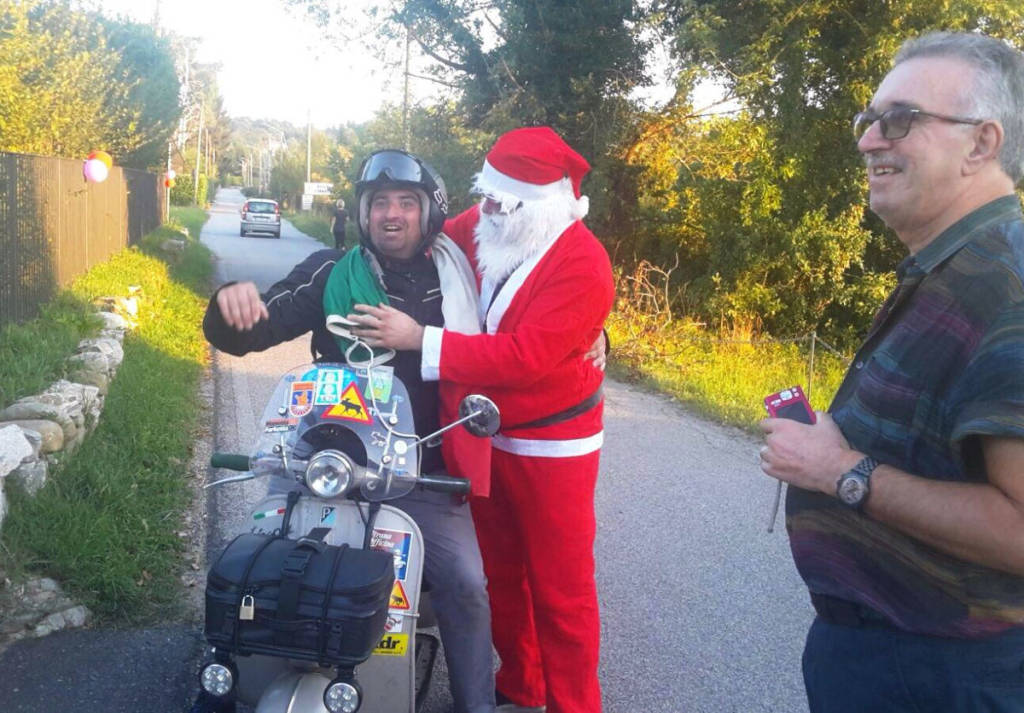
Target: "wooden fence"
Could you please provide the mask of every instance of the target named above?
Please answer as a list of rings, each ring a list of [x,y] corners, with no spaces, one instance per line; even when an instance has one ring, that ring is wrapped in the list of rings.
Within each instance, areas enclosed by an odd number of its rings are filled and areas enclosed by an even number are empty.
[[[73,279],[156,228],[166,220],[163,184],[158,175],[114,166],[103,183],[87,183],[83,177],[81,160],[0,152],[0,324],[26,321],[37,315],[40,306],[52,298],[58,289],[67,286]]]

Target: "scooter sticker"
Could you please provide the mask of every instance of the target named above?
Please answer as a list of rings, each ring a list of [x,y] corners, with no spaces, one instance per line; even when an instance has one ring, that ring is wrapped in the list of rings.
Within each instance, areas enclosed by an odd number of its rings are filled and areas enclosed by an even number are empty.
[[[321,512],[320,523],[321,525],[332,526],[336,524],[336,506],[323,506]]]
[[[391,613],[389,612],[386,619],[385,628],[385,632],[393,634],[396,633],[401,633],[403,629],[405,616],[398,614]]]
[[[375,528],[372,533],[371,544],[371,549],[389,551],[393,554],[394,560],[396,580],[404,581],[406,577],[411,541],[411,533],[406,531],[399,531]]]
[[[311,411],[313,404],[313,396],[314,382],[308,381],[298,381],[291,384],[290,391],[289,407],[288,411],[291,416],[301,418]]]
[[[286,432],[295,430],[298,422],[297,418],[274,418],[265,422],[265,427],[264,432],[269,433]]]
[[[371,400],[375,399],[379,402],[386,402],[390,399],[393,382],[393,367],[383,366],[373,367],[372,378],[368,384],[364,393],[366,399]]]
[[[354,375],[350,372],[338,369],[320,369],[317,376],[316,387],[315,405],[333,405],[339,403],[346,385],[354,381]]]
[[[387,633],[381,640],[373,652],[374,655],[393,656],[405,656],[408,648],[408,634],[395,634]]]
[[[344,390],[339,401],[324,411],[321,417],[333,419],[345,420],[368,424],[372,423],[363,397],[359,392],[356,382],[351,382]]]
[[[280,516],[284,514],[287,508],[282,507],[280,508],[258,512],[254,512],[252,516],[253,520],[260,520],[269,517]]]
[[[395,580],[389,603],[389,609],[396,610],[409,610],[411,606],[403,585],[400,580]]]

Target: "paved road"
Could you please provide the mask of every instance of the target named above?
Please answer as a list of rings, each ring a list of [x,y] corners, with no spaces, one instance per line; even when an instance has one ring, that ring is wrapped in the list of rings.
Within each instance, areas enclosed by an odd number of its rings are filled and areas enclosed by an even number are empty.
[[[792,563],[784,531],[765,532],[774,489],[756,466],[757,443],[745,433],[699,420],[666,398],[613,382],[608,385],[606,413],[607,435],[597,499],[598,534],[597,557],[603,628],[601,669],[606,713],[763,712],[801,713],[806,710],[798,659],[812,610]],[[270,390],[285,369],[308,361],[308,339],[242,358],[216,355],[218,449],[247,451],[255,436],[255,425]],[[218,279],[253,279],[264,288],[308,252],[321,247],[286,226],[281,240],[237,237],[236,203],[242,199],[223,191],[215,208],[202,240],[220,255]],[[237,488],[215,502],[217,522],[230,523],[221,537],[211,533],[211,546],[237,530],[248,514],[247,505],[263,491],[263,484],[252,484],[243,498]],[[451,709],[443,671],[424,713],[446,713]]]
[[[606,438],[596,504],[599,527],[596,547],[603,630],[601,669],[606,713],[805,713],[807,709],[799,673],[799,657],[812,609],[791,561],[784,532],[764,532],[774,489],[756,467],[757,442],[748,435],[698,419],[663,397],[612,381],[607,387]],[[71,632],[17,645],[0,657],[0,712],[43,713],[64,710],[80,713],[175,713],[194,690],[193,667],[201,646],[196,627],[180,625],[137,632]],[[241,358],[215,354],[215,449],[248,452],[263,405],[281,372],[309,360],[308,339]],[[201,239],[219,255],[218,280],[253,279],[263,288],[320,245],[285,223],[281,239],[238,236],[238,207],[243,199],[238,191],[221,190]],[[241,530],[250,504],[263,493],[265,483],[246,483],[219,490],[209,499],[209,549],[215,552],[230,534]],[[423,713],[449,713],[451,704],[443,669]]]

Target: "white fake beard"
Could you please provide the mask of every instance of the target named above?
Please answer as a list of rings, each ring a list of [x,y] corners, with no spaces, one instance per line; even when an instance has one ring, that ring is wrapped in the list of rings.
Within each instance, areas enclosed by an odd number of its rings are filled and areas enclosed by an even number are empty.
[[[521,264],[554,241],[576,218],[575,200],[570,194],[571,204],[563,195],[536,201],[525,201],[522,206],[506,214],[486,214],[481,212],[474,233],[476,245],[477,266],[482,276],[496,283],[506,278]]]

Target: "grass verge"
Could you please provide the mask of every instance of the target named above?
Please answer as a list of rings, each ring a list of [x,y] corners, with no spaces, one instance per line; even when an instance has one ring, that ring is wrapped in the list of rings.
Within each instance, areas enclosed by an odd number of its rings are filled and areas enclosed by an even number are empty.
[[[613,347],[608,369],[613,376],[635,380],[670,394],[700,413],[717,421],[754,431],[758,422],[766,416],[762,399],[768,394],[798,384],[808,390],[811,403],[818,411],[826,408],[840,383],[846,368],[846,361],[820,348],[815,350],[813,376],[810,370],[810,343],[772,341],[766,337],[752,339],[750,334],[715,334],[696,324],[682,320],[670,320],[640,313],[620,301],[607,324]]]
[[[138,328],[124,337],[125,358],[107,396],[100,423],[74,456],[51,471],[47,485],[33,498],[11,487],[11,507],[2,531],[3,552],[8,569],[40,571],[58,579],[76,597],[105,620],[131,624],[167,614],[168,608],[182,602],[180,580],[186,543],[182,519],[191,504],[187,467],[199,405],[195,395],[208,354],[200,327],[211,271],[208,251],[198,241],[199,230],[191,230],[185,251],[171,262],[158,257],[157,246],[170,237],[182,237],[172,226],[163,226],[144,238],[141,248],[128,248],[79,278],[61,299],[75,306],[67,310],[75,316],[100,295],[126,295],[129,284],[143,287]],[[20,363],[30,362],[39,346],[23,339]],[[197,217],[173,211],[172,220],[197,224]],[[45,323],[24,325],[26,333],[49,329]],[[0,378],[10,379],[8,363],[0,361]],[[63,314],[59,303],[52,308]]]
[[[297,229],[330,247],[335,247],[334,237],[330,228],[330,219],[307,211],[301,212],[285,212],[284,217],[292,223]],[[346,222],[346,246],[351,246],[355,244],[355,229],[351,222]]]

